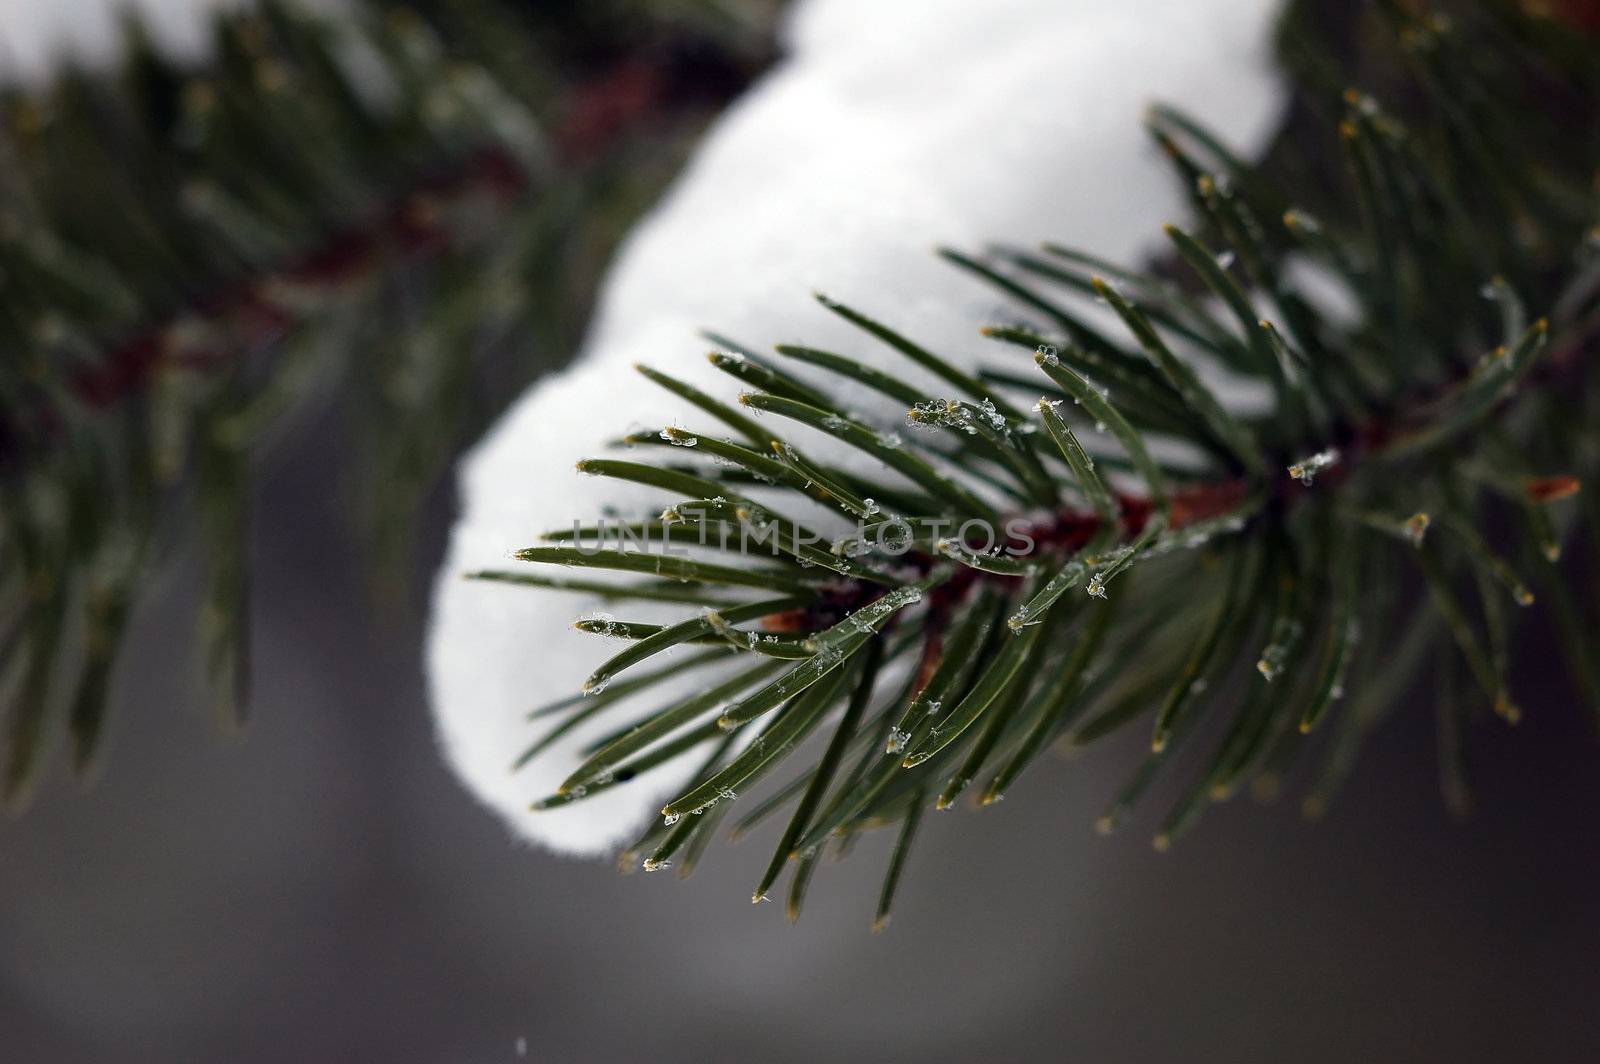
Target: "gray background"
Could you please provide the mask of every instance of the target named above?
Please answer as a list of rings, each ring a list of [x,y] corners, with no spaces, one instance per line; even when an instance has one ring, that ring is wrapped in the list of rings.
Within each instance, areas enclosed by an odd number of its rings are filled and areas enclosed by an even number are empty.
[[[1307,826],[1287,801],[1271,808],[1235,800],[1165,856],[1147,845],[1158,799],[1119,837],[1099,839],[1091,824],[1129,764],[1140,737],[1074,762],[1051,761],[998,808],[930,816],[889,932],[867,933],[886,839],[819,873],[804,920],[791,928],[776,905],[748,904],[772,834],[714,851],[688,883],[668,873],[619,877],[609,863],[566,861],[519,846],[455,784],[434,752],[419,666],[420,614],[375,607],[367,594],[335,462],[346,441],[333,415],[313,416],[268,463],[258,500],[257,719],[242,743],[218,739],[200,707],[190,648],[193,569],[181,552],[147,600],[127,655],[105,778],[85,792],[54,776],[26,817],[0,825],[0,1058],[9,1061],[515,1061],[518,1037],[535,1061],[1077,1058],[1093,1060],[1600,1060],[1596,743],[1535,627],[1521,653],[1525,724],[1474,732],[1478,812],[1466,826],[1452,822],[1436,797],[1431,715],[1419,702],[1382,735],[1326,822]],[[450,505],[443,489],[426,510],[418,586],[436,561]]]

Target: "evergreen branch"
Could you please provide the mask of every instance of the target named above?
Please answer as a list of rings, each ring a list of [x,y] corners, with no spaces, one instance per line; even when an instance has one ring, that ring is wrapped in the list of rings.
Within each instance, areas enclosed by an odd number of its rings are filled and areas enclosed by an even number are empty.
[[[858,525],[832,548],[875,576],[825,564],[826,579],[781,584],[803,604],[760,620],[771,632],[811,631],[805,660],[758,665],[777,674],[703,724],[710,702],[679,703],[616,739],[569,780],[606,779],[620,757],[712,746],[713,756],[629,854],[697,845],[726,806],[839,712],[817,762],[753,806],[738,833],[794,803],[754,897],[760,901],[792,862],[789,915],[798,914],[822,846],[888,823],[901,825],[877,914],[882,926],[926,807],[945,808],[983,776],[982,805],[1010,793],[1052,740],[1083,746],[1150,714],[1152,748],[1098,821],[1104,831],[1122,824],[1192,736],[1233,704],[1220,738],[1153,837],[1163,850],[1245,783],[1269,791],[1332,724],[1331,752],[1305,806],[1319,812],[1420,661],[1454,644],[1447,668],[1470,677],[1506,722],[1515,720],[1505,672],[1512,602],[1531,605],[1533,584],[1565,585],[1549,566],[1578,526],[1568,503],[1596,462],[1578,427],[1597,397],[1579,348],[1595,327],[1594,247],[1571,212],[1597,163],[1595,144],[1551,140],[1537,181],[1488,157],[1473,105],[1516,98],[1526,87],[1459,41],[1485,25],[1468,14],[1452,26],[1383,9],[1396,65],[1413,62],[1404,118],[1354,91],[1326,101],[1336,125],[1296,129],[1262,165],[1246,164],[1192,120],[1168,108],[1152,113],[1151,129],[1193,197],[1195,227],[1167,229],[1190,286],[1047,244],[1045,256],[1000,251],[996,264],[944,249],[943,258],[1053,323],[1062,340],[1022,325],[985,329],[992,339],[1035,351],[1036,379],[1000,366],[970,375],[888,325],[820,296],[824,306],[955,391],[954,397],[922,395],[888,370],[804,345],[777,349],[794,374],[742,348],[712,359],[748,387],[741,405],[823,435],[883,467],[886,480],[844,476],[778,440],[765,458],[761,423],[665,378],[659,382],[746,435],[757,450],[720,440],[707,450],[761,480],[774,496],[807,496]],[[1247,417],[1223,403],[1196,367],[1199,352],[1269,387],[1269,412]],[[909,407],[908,422],[951,431],[908,438],[847,413],[846,389],[863,387]],[[1282,171],[1321,164],[1344,144],[1349,174],[1304,206],[1287,204]],[[1290,266],[1300,256],[1350,286],[1358,311],[1338,316],[1302,294]],[[1592,694],[1597,656],[1581,637],[1595,601],[1558,595],[1575,676]],[[1440,724],[1443,788],[1460,805],[1459,716],[1448,706]],[[732,574],[697,567],[681,573],[707,591],[779,580],[775,569]],[[1158,439],[1191,443],[1205,458],[1197,473],[1176,477],[1156,456]],[[1071,301],[1099,297],[1122,321],[1131,345],[1098,332]],[[1554,47],[1528,58],[1548,81],[1580,77],[1572,54]],[[1398,565],[1415,566],[1431,605],[1400,608]],[[699,476],[661,466],[657,486],[713,495]],[[1508,559],[1519,550],[1548,559],[1526,580]],[[1508,551],[1507,513],[1537,515]],[[765,729],[738,752],[726,739],[761,718]],[[997,390],[1044,395],[1030,415]],[[896,515],[872,500],[909,494],[915,505]],[[1440,226],[1458,222],[1502,237],[1488,242]],[[1578,417],[1563,423],[1548,414],[1557,402],[1577,403]],[[1386,662],[1382,644],[1401,636],[1403,664]],[[664,442],[716,439],[673,428]],[[1434,512],[1449,535],[1423,538]],[[1463,583],[1475,590],[1480,617],[1461,598]],[[704,634],[705,621],[690,619],[676,630]],[[739,484],[726,468],[704,479]]]
[[[394,583],[409,552],[417,503],[454,453],[552,352],[570,349],[602,249],[617,239],[637,198],[666,179],[665,165],[640,156],[641,141],[682,141],[709,110],[743,85],[765,47],[691,9],[651,11],[624,33],[607,17],[464,0],[417,13],[382,0],[358,0],[328,19],[281,0],[261,0],[213,20],[209,59],[194,67],[165,58],[137,18],[129,20],[124,63],[103,75],[65,64],[48,86],[0,86],[0,348],[0,578],[0,617],[25,616],[15,630],[0,627],[0,653],[26,674],[0,702],[8,728],[3,799],[20,807],[47,758],[56,714],[66,717],[79,773],[102,748],[121,640],[133,601],[188,524],[199,524],[206,583],[199,647],[221,718],[242,723],[249,691],[251,479],[260,443],[316,397],[337,392],[347,405],[361,472],[360,520],[375,579]],[[686,95],[674,66],[698,50],[702,88]]]

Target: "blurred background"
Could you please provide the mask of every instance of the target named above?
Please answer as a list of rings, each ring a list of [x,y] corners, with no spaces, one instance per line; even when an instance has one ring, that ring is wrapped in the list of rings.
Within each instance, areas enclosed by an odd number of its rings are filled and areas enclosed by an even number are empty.
[[[554,857],[519,845],[454,782],[434,749],[420,665],[426,591],[452,514],[449,462],[524,385],[573,350],[609,250],[675,170],[703,126],[775,57],[776,3],[629,0],[587,5],[440,0],[417,5],[345,4],[323,21],[274,4],[196,21],[194,4],[149,4],[143,25],[105,18],[106,4],[78,4],[77,59],[51,58],[26,3],[0,5],[4,135],[0,140],[0,349],[47,351],[45,366],[0,354],[0,473],[9,536],[0,585],[57,602],[41,571],[89,588],[88,621],[5,615],[5,690],[66,686],[59,716],[9,723],[6,794],[26,812],[0,821],[0,1058],[9,1061],[1022,1060],[1592,1060],[1600,1058],[1595,741],[1533,625],[1516,657],[1525,721],[1473,750],[1474,814],[1458,822],[1438,799],[1432,714],[1398,712],[1322,821],[1240,797],[1166,855],[1147,844],[1161,801],[1113,839],[1096,837],[1092,821],[1135,757],[1140,739],[1041,767],[1002,806],[929,818],[888,932],[867,933],[887,838],[817,879],[800,925],[748,900],[778,825],[734,847],[716,846],[689,882]],[[97,664],[120,638],[113,685]]]

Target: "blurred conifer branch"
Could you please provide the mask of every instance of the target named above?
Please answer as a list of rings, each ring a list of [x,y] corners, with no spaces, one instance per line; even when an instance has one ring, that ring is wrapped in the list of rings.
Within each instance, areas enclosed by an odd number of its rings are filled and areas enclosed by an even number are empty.
[[[61,721],[70,729],[74,765],[87,769],[100,745],[118,648],[139,589],[171,546],[198,531],[208,570],[200,642],[221,719],[237,722],[248,700],[250,475],[263,446],[315,400],[340,402],[358,460],[348,469],[376,575],[393,583],[407,557],[417,504],[444,464],[538,369],[555,364],[573,347],[595,278],[614,241],[669,175],[695,130],[766,61],[772,7],[763,3],[525,5],[463,0],[408,6],[364,1],[331,21],[276,0],[214,17],[212,58],[194,69],[163,57],[138,21],[127,24],[127,61],[109,74],[64,67],[47,87],[0,87],[0,505],[0,709],[6,727],[0,789],[13,806],[24,801]]]

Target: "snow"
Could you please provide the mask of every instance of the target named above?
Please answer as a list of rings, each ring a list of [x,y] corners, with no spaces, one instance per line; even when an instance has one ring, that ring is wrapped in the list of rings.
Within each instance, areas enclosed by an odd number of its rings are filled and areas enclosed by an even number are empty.
[[[215,12],[251,7],[251,0],[0,0],[0,83],[12,81],[39,82],[67,60],[92,69],[104,69],[122,57],[122,28],[127,17],[134,14],[145,23],[155,47],[174,60],[197,63],[209,57]],[[349,9],[348,0],[295,0],[298,7],[308,12],[336,17]]]
[[[145,20],[157,45],[177,57],[196,58],[205,51],[210,13],[218,8],[239,6],[238,0],[36,0],[0,0],[0,79],[39,79],[53,69],[64,54],[92,66],[103,65],[120,54],[120,25],[126,9],[134,10]]]
[[[516,567],[507,554],[548,530],[595,518],[608,506],[639,514],[664,504],[659,492],[573,473],[573,464],[628,428],[673,425],[704,432],[708,419],[631,371],[642,360],[731,400],[738,387],[705,364],[705,327],[752,346],[795,341],[868,358],[915,382],[905,362],[821,308],[807,293],[816,288],[904,331],[964,367],[1005,355],[976,332],[986,322],[1018,316],[990,290],[932,255],[936,243],[976,250],[988,243],[1057,240],[1132,262],[1159,242],[1161,222],[1182,217],[1183,198],[1138,124],[1152,99],[1177,100],[1246,152],[1260,150],[1279,118],[1284,98],[1267,56],[1278,0],[1127,0],[1119,5],[1058,0],[877,0],[804,0],[787,25],[787,59],[720,119],[674,187],[625,243],[607,279],[588,338],[570,369],[536,383],[460,466],[461,515],[438,579],[426,660],[442,752],[470,790],[520,836],[567,854],[599,854],[625,841],[686,777],[699,754],[621,788],[556,811],[529,812],[575,765],[578,749],[619,723],[611,709],[516,773],[510,763],[549,723],[526,721],[527,710],[573,692],[616,643],[572,630],[570,621],[602,605],[588,597],[462,580],[464,570]],[[815,455],[837,461],[842,455],[804,434]],[[666,614],[628,607],[624,620],[657,620]],[[680,694],[708,683],[693,677],[675,687]],[[635,713],[666,704],[660,691]]]

